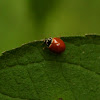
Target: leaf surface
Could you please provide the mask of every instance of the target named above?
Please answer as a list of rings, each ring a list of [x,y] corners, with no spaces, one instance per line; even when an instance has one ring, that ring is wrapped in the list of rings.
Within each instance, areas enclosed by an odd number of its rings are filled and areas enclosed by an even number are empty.
[[[47,48],[43,49],[46,45],[43,45],[43,41],[38,41],[26,44],[20,47],[10,51],[4,52],[0,58],[0,100],[100,100],[100,36],[92,35],[87,35],[89,36],[81,37],[62,37],[66,45],[66,51],[60,54],[56,54],[52,52]]]

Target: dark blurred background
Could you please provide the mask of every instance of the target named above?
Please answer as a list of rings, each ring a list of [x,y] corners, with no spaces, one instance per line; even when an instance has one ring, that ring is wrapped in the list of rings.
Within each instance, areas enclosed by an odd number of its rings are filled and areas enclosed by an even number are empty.
[[[38,40],[49,37],[72,36],[90,34],[100,34],[100,0],[0,0],[0,53],[6,50],[11,50],[9,49],[15,48],[22,45],[20,44],[23,44],[34,40]]]

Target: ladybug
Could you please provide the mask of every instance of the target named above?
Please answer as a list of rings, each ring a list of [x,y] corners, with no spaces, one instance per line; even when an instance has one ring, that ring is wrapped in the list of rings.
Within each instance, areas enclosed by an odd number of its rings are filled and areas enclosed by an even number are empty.
[[[62,53],[65,49],[66,47],[64,41],[59,38],[55,38],[57,37],[53,38],[49,37],[51,38],[45,39],[44,43],[46,44],[50,51],[51,50],[53,52],[58,53]]]

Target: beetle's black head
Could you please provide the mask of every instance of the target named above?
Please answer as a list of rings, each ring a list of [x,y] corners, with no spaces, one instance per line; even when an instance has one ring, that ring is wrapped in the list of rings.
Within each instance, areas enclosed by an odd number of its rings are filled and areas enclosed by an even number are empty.
[[[51,37],[47,39],[45,39],[44,43],[49,47],[52,42],[52,38]]]

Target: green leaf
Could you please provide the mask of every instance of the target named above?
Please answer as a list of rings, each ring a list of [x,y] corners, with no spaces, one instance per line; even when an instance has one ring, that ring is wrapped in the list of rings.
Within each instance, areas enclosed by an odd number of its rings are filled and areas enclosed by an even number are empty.
[[[42,41],[38,41],[26,44],[20,47],[10,51],[4,52],[0,58],[0,100],[100,100],[100,36],[92,35],[87,35],[89,36],[81,37],[62,37],[66,45],[66,51],[61,54],[56,54],[52,52],[47,48],[43,49],[45,46]]]

